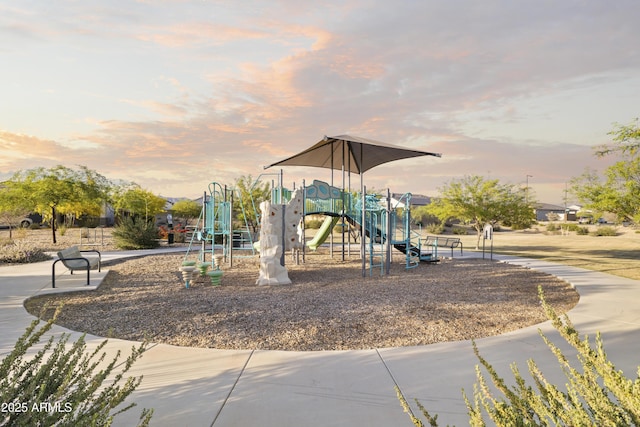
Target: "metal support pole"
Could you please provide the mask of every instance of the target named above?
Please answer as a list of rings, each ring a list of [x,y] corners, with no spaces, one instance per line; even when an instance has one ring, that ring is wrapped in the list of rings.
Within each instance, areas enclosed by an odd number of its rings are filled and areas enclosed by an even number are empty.
[[[230,237],[229,254],[229,267],[232,268],[233,266],[233,206],[234,198],[233,191],[230,191],[229,206],[229,227],[231,238]],[[242,200],[239,201],[242,203]],[[226,193],[226,186],[225,191]]]
[[[204,263],[206,255],[206,243],[207,235],[206,230],[207,208],[206,210],[207,202],[207,195],[206,190],[203,194],[203,202],[202,229],[201,250],[201,257],[202,257],[201,261]]]
[[[282,250],[280,262],[281,266],[285,267],[285,252],[286,248],[285,243],[285,221],[286,205],[282,204],[281,205],[281,212],[282,216],[281,221],[282,226],[281,239]]]
[[[392,214],[391,208],[390,191],[391,190],[387,189],[387,222],[386,245],[385,243],[386,249],[386,253],[385,274],[389,275],[390,271],[391,255],[391,240],[393,236],[393,233],[391,229],[391,212]],[[408,245],[406,245],[406,250],[409,251]]]
[[[361,185],[361,200],[362,204],[361,213],[362,216],[361,221],[361,248],[362,270],[362,277],[366,277],[366,248],[365,244],[366,230],[366,186]]]
[[[303,204],[302,227],[302,262],[305,263],[306,245],[306,227],[305,223],[306,213],[306,183],[304,179],[302,180]]]

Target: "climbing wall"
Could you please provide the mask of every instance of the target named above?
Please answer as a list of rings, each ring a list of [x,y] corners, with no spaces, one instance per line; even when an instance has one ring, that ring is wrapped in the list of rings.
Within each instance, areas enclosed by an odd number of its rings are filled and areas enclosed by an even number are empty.
[[[256,282],[257,285],[272,285],[291,284],[286,267],[281,262],[284,250],[301,249],[303,246],[301,230],[299,226],[303,213],[303,198],[301,192],[295,191],[288,205],[278,205],[265,201],[260,204],[261,214],[260,249],[260,266],[259,277]]]

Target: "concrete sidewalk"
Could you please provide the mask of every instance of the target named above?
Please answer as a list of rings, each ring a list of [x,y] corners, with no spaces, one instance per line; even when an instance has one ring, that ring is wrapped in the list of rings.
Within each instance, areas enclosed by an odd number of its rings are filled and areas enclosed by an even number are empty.
[[[142,384],[129,399],[139,406],[116,418],[115,425],[134,425],[142,407],[154,408],[153,426],[239,426],[258,425],[267,427],[298,426],[412,426],[396,397],[394,386],[398,385],[415,410],[414,397],[438,417],[439,425],[469,425],[461,389],[472,395],[477,361],[468,340],[415,347],[349,351],[302,352],[198,349],[154,344],[134,366],[130,375],[145,375]],[[640,282],[596,272],[530,259],[493,255],[496,259],[550,273],[571,283],[580,293],[580,303],[568,314],[580,333],[594,336],[597,330],[602,332],[606,351],[611,361],[629,377],[634,377],[640,361],[640,310],[636,307],[640,299]],[[0,354],[6,354],[33,318],[23,308],[24,300],[34,295],[50,292],[52,261],[0,268]],[[515,361],[523,374],[527,371],[526,361],[532,357],[551,382],[562,384],[567,382],[555,359],[537,333],[539,328],[572,355],[550,324],[546,323],[517,331],[476,341],[483,356],[507,379],[512,379],[509,364]],[[60,290],[88,288],[65,277],[55,281]],[[108,349],[129,351],[133,343],[120,340],[109,340]],[[91,285],[96,286],[106,273],[91,273]],[[127,256],[131,253],[104,253],[103,260]],[[89,336],[87,340],[90,346],[96,346],[103,338]],[[74,280],[87,279],[82,275],[73,275]],[[56,334],[66,330],[56,326]]]

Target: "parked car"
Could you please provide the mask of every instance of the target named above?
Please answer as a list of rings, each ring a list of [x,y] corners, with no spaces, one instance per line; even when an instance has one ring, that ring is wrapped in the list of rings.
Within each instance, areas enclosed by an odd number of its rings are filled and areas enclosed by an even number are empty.
[[[42,222],[42,217],[41,215],[36,213],[32,213],[21,219],[18,224],[20,228],[30,228],[34,223],[37,224],[41,224]],[[1,226],[0,224],[0,229],[8,229],[10,225],[6,224],[2,224]]]

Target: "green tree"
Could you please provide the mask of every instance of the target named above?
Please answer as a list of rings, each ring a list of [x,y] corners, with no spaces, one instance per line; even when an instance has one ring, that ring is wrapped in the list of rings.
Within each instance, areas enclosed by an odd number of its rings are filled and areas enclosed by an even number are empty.
[[[253,228],[253,232],[257,231],[260,222],[259,217],[259,206],[262,201],[269,200],[270,196],[270,187],[269,183],[254,182],[251,175],[239,177],[235,182],[234,207],[235,215],[237,220],[242,222]]]
[[[21,206],[13,200],[9,191],[3,189],[7,188],[4,185],[0,187],[0,223],[5,224],[9,226],[9,238],[12,239],[12,232],[13,228],[18,227],[21,220],[27,216],[31,211],[30,207]]]
[[[618,123],[614,124],[614,129],[607,134],[613,136],[613,144],[607,144],[597,147],[596,152],[597,156],[602,157],[610,154],[617,153],[628,156],[632,158],[636,157],[639,153],[640,147],[640,118],[635,118],[630,125],[623,125]]]
[[[430,224],[435,224],[440,222],[438,218],[429,212],[428,205],[413,207],[411,209],[411,217],[413,221],[417,224],[419,224],[424,227]]]
[[[198,218],[202,210],[202,206],[192,200],[184,199],[178,201],[173,205],[171,210],[175,216],[185,219],[185,226],[189,224],[189,220],[192,219]]]
[[[486,224],[494,225],[501,222],[528,228],[535,219],[535,215],[530,203],[535,203],[529,193],[528,198],[525,190],[510,184],[500,184],[498,180],[486,180],[479,176],[466,176],[461,179],[452,181],[440,189],[441,196],[434,199],[427,207],[427,212],[434,215],[444,222],[454,218],[471,224],[477,232],[477,249],[479,245],[483,230]]]
[[[587,169],[582,175],[571,180],[571,191],[586,208],[594,211],[598,214],[605,212],[613,213],[622,221],[640,222],[640,126],[637,118],[633,123],[627,126],[616,124],[614,130],[608,134],[613,136],[613,143],[598,147],[595,154],[600,157],[615,154],[621,155],[622,159],[606,169],[602,178],[595,170]]]
[[[156,195],[149,191],[142,188],[137,184],[133,183],[126,183],[118,186],[114,189],[113,196],[114,209],[118,212],[120,216],[130,215],[144,218],[144,222],[149,222],[154,218],[156,214],[164,212],[167,201],[160,196]]]
[[[56,220],[58,214],[74,217],[80,217],[85,214],[99,215],[103,205],[108,196],[110,183],[105,177],[83,166],[78,171],[59,165],[49,169],[39,168],[17,172],[5,185],[0,192],[4,193],[1,198],[3,205],[8,203],[10,209],[26,210],[39,213],[51,224],[53,244],[56,244]]]

